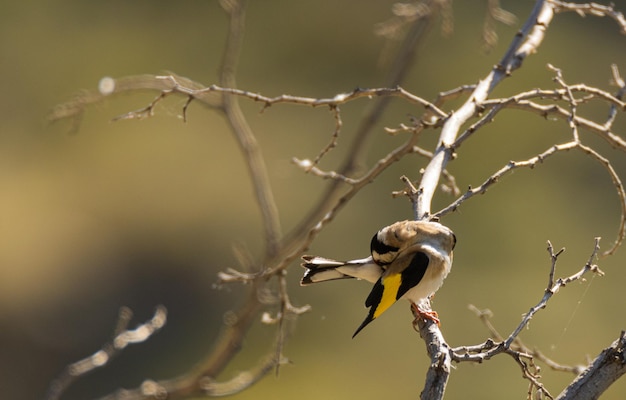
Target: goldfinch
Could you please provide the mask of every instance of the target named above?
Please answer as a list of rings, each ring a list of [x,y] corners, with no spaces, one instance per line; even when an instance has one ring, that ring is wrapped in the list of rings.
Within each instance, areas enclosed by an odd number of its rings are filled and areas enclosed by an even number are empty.
[[[375,284],[365,302],[365,306],[369,308],[369,313],[363,322],[354,333],[353,338],[366,326],[378,317],[400,298],[407,298],[417,313],[438,323],[436,313],[429,311],[422,311],[419,306],[437,291],[450,271],[453,257],[452,253],[456,243],[456,237],[451,230],[438,222],[426,221],[406,221],[394,223],[378,231],[373,237],[370,244],[371,257],[348,261],[340,261],[314,256],[304,256],[302,265],[306,270],[300,284],[304,285],[331,280],[350,278],[364,279]]]

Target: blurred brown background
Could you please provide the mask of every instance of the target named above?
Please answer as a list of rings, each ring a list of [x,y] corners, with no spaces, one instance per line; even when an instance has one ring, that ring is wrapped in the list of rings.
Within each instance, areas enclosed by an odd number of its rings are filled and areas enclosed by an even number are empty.
[[[226,32],[226,18],[216,1],[121,1],[93,2],[58,0],[0,4],[1,78],[0,135],[0,394],[5,399],[42,399],[51,380],[69,363],[93,353],[110,337],[120,306],[132,307],[138,322],[149,318],[158,303],[169,308],[168,325],[147,343],[130,347],[108,367],[78,382],[65,399],[93,398],[123,387],[136,387],[142,380],[172,377],[186,370],[210,349],[225,313],[236,306],[244,289],[238,286],[214,287],[217,271],[237,265],[231,249],[237,243],[257,256],[262,248],[260,220],[240,154],[225,124],[218,115],[192,103],[186,124],[179,118],[184,99],[170,98],[160,104],[152,120],[109,122],[113,117],[147,105],[154,93],[117,97],[87,111],[78,135],[68,135],[69,124],[45,125],[46,113],[80,89],[95,89],[100,78],[172,71],[208,85],[215,82]],[[443,219],[459,237],[453,271],[433,303],[441,317],[443,332],[451,346],[477,344],[489,335],[467,307],[468,303],[494,311],[493,323],[507,335],[543,294],[549,271],[546,241],[567,249],[558,266],[558,275],[568,275],[580,269],[591,253],[594,236],[602,236],[604,249],[614,240],[618,227],[619,201],[607,174],[594,160],[576,151],[551,158],[533,170],[518,170],[486,193],[465,203],[458,212]],[[423,343],[412,329],[408,304],[395,306],[354,340],[349,338],[367,312],[362,306],[370,286],[356,281],[301,288],[297,284],[302,271],[295,263],[288,272],[295,305],[312,304],[313,311],[301,317],[285,352],[293,363],[235,398],[241,399],[396,398],[415,398],[420,391],[428,363]],[[269,95],[290,94],[324,98],[359,87],[381,87],[385,73],[379,59],[386,42],[373,34],[374,25],[389,18],[392,1],[332,1],[298,2],[280,0],[249,3],[247,31],[238,76],[239,87]],[[624,300],[626,247],[598,263],[607,276],[573,284],[561,291],[520,336],[526,343],[564,364],[584,363],[610,344],[626,326]],[[318,198],[327,182],[303,173],[290,164],[291,157],[312,158],[328,142],[334,122],[327,110],[279,104],[259,115],[259,105],[241,101],[264,149],[285,232],[292,228]],[[616,62],[626,75],[626,40],[609,19],[557,15],[540,50],[496,90],[495,96],[505,96],[537,87],[554,88],[546,62],[561,68],[568,83],[583,82],[609,90],[610,64]],[[503,1],[503,7],[519,16],[518,26],[498,26],[500,44],[488,54],[480,49],[485,2],[455,2],[455,32],[447,38],[435,27],[421,47],[416,67],[403,87],[425,98],[484,77],[497,61],[534,4],[530,1]],[[462,189],[479,184],[510,160],[524,160],[570,138],[567,123],[509,110],[463,145],[449,168]],[[311,253],[337,258],[365,257],[371,235],[385,224],[412,217],[409,202],[388,195],[401,187],[400,174],[416,178],[425,161],[410,156],[361,192],[313,244]],[[452,374],[446,399],[524,397],[527,386],[516,363],[502,355],[482,365],[461,364]],[[404,139],[387,137],[382,126],[395,126],[422,112],[397,99],[381,126],[368,160],[373,163]],[[360,100],[343,107],[344,127],[339,147],[322,162],[323,169],[336,169],[369,102]],[[225,378],[257,361],[271,342],[274,327],[257,326]],[[626,156],[584,131],[581,138],[611,160],[622,179],[626,179]],[[543,381],[555,395],[574,377],[543,368]],[[621,400],[626,392],[626,382],[614,384],[604,398]],[[607,107],[598,104],[583,114],[600,120],[607,115]],[[437,133],[427,130],[422,145],[432,148]],[[453,200],[438,194],[434,210]],[[623,116],[614,131],[624,132]]]

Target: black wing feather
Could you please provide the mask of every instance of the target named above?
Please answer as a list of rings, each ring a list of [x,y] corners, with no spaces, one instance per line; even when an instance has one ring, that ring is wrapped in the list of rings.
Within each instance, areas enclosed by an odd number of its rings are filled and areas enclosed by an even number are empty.
[[[429,258],[424,252],[416,252],[412,258],[410,264],[401,273],[401,282],[395,299],[400,299],[406,292],[417,285],[423,277],[429,264]]]
[[[374,320],[374,314],[376,310],[377,306],[381,301],[383,295],[384,287],[382,283],[382,278],[380,278],[375,284],[372,290],[368,296],[365,302],[365,307],[370,307],[368,315],[362,323],[355,332],[352,337],[353,338],[367,325]]]
[[[401,273],[401,283],[396,296],[396,300],[400,298],[409,290],[417,285],[423,277],[429,264],[429,258],[424,252],[416,252],[412,257],[410,263]],[[365,301],[365,306],[370,307],[368,315],[353,335],[353,338],[366,326],[373,321],[376,310],[382,299],[384,288],[381,277],[375,284],[372,290]]]

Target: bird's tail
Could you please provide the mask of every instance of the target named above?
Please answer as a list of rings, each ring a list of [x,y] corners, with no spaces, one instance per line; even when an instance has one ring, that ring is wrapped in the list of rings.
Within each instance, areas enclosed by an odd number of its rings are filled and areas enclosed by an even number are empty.
[[[301,285],[308,285],[314,283],[331,280],[351,278],[353,277],[338,271],[337,268],[347,265],[346,262],[329,259],[322,257],[305,255],[302,258],[304,262],[300,265],[306,270],[301,280]]]
[[[332,280],[352,278],[363,279],[374,283],[382,273],[381,267],[374,263],[371,257],[356,260],[344,261],[339,261],[322,257],[305,255],[301,258],[305,261],[301,264],[306,270],[301,280],[301,285],[308,285],[314,283]]]

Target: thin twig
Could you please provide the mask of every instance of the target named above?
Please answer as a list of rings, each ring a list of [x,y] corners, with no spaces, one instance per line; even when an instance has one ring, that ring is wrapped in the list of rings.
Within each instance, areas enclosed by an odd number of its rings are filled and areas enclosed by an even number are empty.
[[[570,86],[565,83],[561,69],[555,67],[550,64],[547,65],[549,69],[556,73],[556,77],[554,79],[561,86],[564,88],[566,96],[565,97],[568,102],[570,106],[570,114],[567,119],[569,125],[573,136],[573,140],[578,143],[580,142],[580,137],[578,131],[578,127],[575,121],[576,115],[577,117],[578,102],[574,96]]]
[[[619,202],[621,210],[621,216],[617,235],[611,247],[599,256],[604,257],[614,254],[616,250],[620,247],[626,237],[626,191],[619,176],[608,159],[604,157],[590,147],[580,144],[576,147],[600,163],[609,175],[616,189],[619,198]]]
[[[481,105],[486,109],[496,109],[490,112],[489,118],[493,118],[495,112],[499,112],[503,108],[512,108],[526,110],[534,112],[545,118],[549,116],[554,116],[568,120],[572,118],[571,113],[556,104],[551,104],[545,105],[530,101],[529,99],[537,98],[542,99],[550,98],[564,101],[566,93],[565,89],[553,90],[544,90],[536,89],[531,91],[522,93],[505,99],[495,99],[487,100]],[[611,125],[597,123],[586,118],[577,115],[573,117],[573,121],[577,126],[582,127],[598,135],[614,147],[622,151],[626,151],[626,141],[611,131]],[[569,86],[569,90],[573,93],[578,92],[583,92],[608,102],[612,108],[616,108],[620,110],[626,110],[626,102],[623,102],[620,98],[600,89],[588,86],[583,84]],[[473,131],[461,134],[455,143],[455,148],[473,132]],[[483,119],[487,119],[486,115]]]
[[[604,157],[591,148],[574,140],[572,141],[552,146],[540,154],[524,161],[511,161],[506,165],[487,178],[481,185],[475,188],[469,187],[465,193],[447,206],[433,214],[433,217],[440,218],[448,213],[456,211],[462,203],[478,194],[485,194],[489,188],[498,182],[504,176],[519,168],[528,168],[533,169],[536,165],[544,162],[547,158],[551,157],[560,152],[577,149],[587,154],[600,163],[609,175],[615,187],[619,200],[621,210],[621,214],[618,232],[612,246],[601,255],[603,257],[613,254],[624,241],[626,237],[626,191],[619,176],[608,159]]]
[[[56,400],[60,398],[70,385],[80,378],[92,372],[109,364],[113,358],[114,358],[130,344],[135,344],[144,342],[161,329],[165,325],[167,317],[167,311],[163,306],[159,306],[150,320],[129,331],[128,326],[132,318],[133,314],[131,310],[125,307],[120,310],[118,320],[114,332],[113,339],[92,355],[70,364],[59,377],[52,382],[45,398],[47,400]]]
[[[615,10],[613,4],[607,6],[592,2],[582,3],[573,3],[556,0],[550,0],[554,5],[555,12],[576,12],[579,16],[589,15],[599,17],[608,17],[612,19],[620,26],[622,34],[626,34],[626,19],[622,13]]]
[[[533,169],[537,164],[542,163],[546,159],[561,151],[567,151],[579,146],[574,142],[569,142],[561,144],[554,145],[549,148],[540,154],[536,156],[523,161],[511,161],[486,179],[481,185],[475,188],[469,187],[467,191],[460,197],[449,205],[433,214],[436,217],[441,217],[456,210],[462,203],[478,194],[484,194],[490,187],[496,183],[505,175],[518,168],[528,168]]]
[[[329,98],[316,98],[300,96],[286,95],[284,94],[273,97],[266,96],[262,94],[234,88],[214,85],[204,88],[190,88],[179,82],[179,78],[173,75],[156,76],[156,79],[168,80],[173,90],[172,91],[195,98],[200,97],[204,94],[214,92],[247,98],[253,101],[263,103],[262,111],[276,104],[282,103],[304,105],[315,107],[327,106],[332,108],[352,101],[357,99],[379,97],[399,97],[404,99],[411,103],[420,105],[437,116],[437,118],[445,119],[448,115],[432,103],[422,98],[411,93],[399,86],[388,88],[357,88],[349,92],[341,93]]]
[[[576,127],[582,127],[597,134],[613,146],[626,152],[626,141],[610,130],[617,110],[626,110],[626,102],[621,100],[623,89],[619,91],[617,95],[613,95],[603,90],[583,84],[568,85],[567,88],[551,90],[535,89],[502,99],[492,99],[486,100],[481,104],[481,108],[489,111],[458,136],[451,148],[456,149],[482,126],[492,121],[499,112],[507,108],[515,108],[535,112],[545,119],[549,116],[554,116],[565,119]],[[595,98],[608,102],[611,106],[611,114],[609,120],[603,125],[599,124],[588,119],[571,113],[556,104],[539,104],[529,100],[534,99],[541,99],[568,100],[569,97],[578,92],[589,94],[586,98],[576,100],[580,103],[583,99],[586,103]]]
[[[599,254],[599,238],[595,238],[594,247],[588,260],[579,271],[567,277],[555,279],[557,259],[563,250],[556,252],[549,241],[547,249],[551,263],[548,282],[542,299],[526,313],[519,324],[508,337],[502,339],[495,329],[489,324],[490,331],[497,334],[496,341],[489,339],[482,344],[471,346],[463,346],[451,349],[452,359],[456,362],[482,362],[502,353],[508,354],[515,359],[522,370],[525,378],[529,380],[536,388],[549,398],[553,398],[537,377],[523,360],[533,360],[533,352],[527,352],[525,346],[514,347],[513,345],[519,342],[519,334],[526,328],[530,321],[538,312],[546,307],[548,302],[561,288],[574,281],[582,279],[584,275],[591,272],[600,275],[604,274],[593,262]],[[484,317],[485,313],[481,313],[481,321]]]
[[[615,98],[621,100],[626,93],[626,83],[622,77],[616,64],[612,64],[611,67],[613,81],[619,89],[615,95]],[[606,123],[605,121],[604,127],[606,130],[610,130],[616,118],[618,113],[618,109],[615,104],[611,104],[608,117]]]

